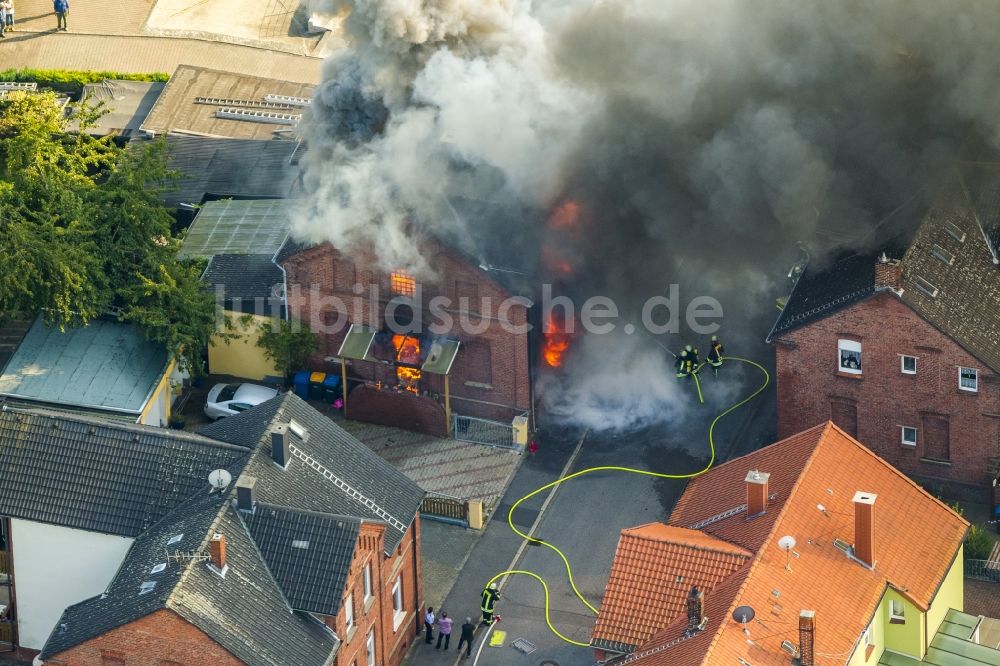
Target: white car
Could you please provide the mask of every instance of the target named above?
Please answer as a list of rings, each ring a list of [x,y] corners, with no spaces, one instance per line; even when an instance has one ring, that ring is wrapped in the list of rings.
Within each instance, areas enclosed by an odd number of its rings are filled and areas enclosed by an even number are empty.
[[[220,383],[212,387],[208,394],[204,411],[207,416],[214,420],[243,412],[278,395],[278,391],[267,387],[245,383],[241,384],[228,384]]]

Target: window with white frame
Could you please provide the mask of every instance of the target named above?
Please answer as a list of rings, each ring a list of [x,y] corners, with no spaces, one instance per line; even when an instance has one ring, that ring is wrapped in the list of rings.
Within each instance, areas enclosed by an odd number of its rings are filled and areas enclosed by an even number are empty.
[[[375,636],[374,629],[367,634],[366,645],[367,666],[375,666],[376,661],[375,646]]]
[[[905,608],[902,600],[890,600],[889,607],[889,611],[890,621],[894,621],[898,623],[905,620]]]
[[[978,370],[973,368],[959,367],[959,389],[967,391],[974,392],[978,392]]]
[[[344,600],[344,616],[346,631],[349,632],[354,628],[355,620],[353,602],[353,593],[349,593]]]
[[[391,589],[393,612],[393,627],[395,631],[404,618],[405,614],[402,595],[402,577],[400,576],[394,583]]]
[[[370,562],[365,565],[363,572],[364,600],[367,603],[373,596],[372,571],[371,563]]]
[[[917,428],[906,426],[901,426],[901,443],[905,446],[915,447],[917,442]]]
[[[901,355],[901,373],[913,375],[916,374],[917,359],[915,356],[905,355]]]
[[[865,656],[866,660],[869,658],[875,647],[874,626],[874,620],[865,630],[862,639],[862,643],[865,648]]]
[[[839,363],[839,370],[846,373],[857,374],[862,374],[862,350],[861,343],[855,341],[842,339],[838,341]]]

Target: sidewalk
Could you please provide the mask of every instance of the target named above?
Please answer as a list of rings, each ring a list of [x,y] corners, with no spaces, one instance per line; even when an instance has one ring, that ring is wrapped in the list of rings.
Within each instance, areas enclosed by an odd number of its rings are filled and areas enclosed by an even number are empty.
[[[460,627],[466,617],[471,617],[477,626],[473,655],[485,631],[481,627],[480,594],[486,582],[498,573],[507,569],[524,541],[512,532],[507,523],[507,510],[511,504],[532,491],[558,478],[566,462],[582,439],[580,433],[547,434],[543,432],[541,439],[545,444],[542,451],[524,461],[501,500],[500,507],[473,548],[467,561],[460,571],[450,591],[440,605],[429,602],[440,596],[425,586],[424,595],[430,605],[435,606],[435,612],[446,611],[455,619],[451,648],[448,652],[438,651],[419,640],[414,643],[404,663],[413,666],[452,666],[460,659],[456,649],[460,634]],[[520,505],[514,523],[526,533],[538,516],[549,490]]]
[[[171,73],[181,64],[240,72],[252,72],[258,76],[296,82],[315,84],[321,80],[322,59],[284,53],[228,43],[176,38],[121,35],[92,35],[53,31],[36,33],[13,32],[0,42],[0,60],[3,68],[24,68],[111,71],[142,73],[162,72]]]

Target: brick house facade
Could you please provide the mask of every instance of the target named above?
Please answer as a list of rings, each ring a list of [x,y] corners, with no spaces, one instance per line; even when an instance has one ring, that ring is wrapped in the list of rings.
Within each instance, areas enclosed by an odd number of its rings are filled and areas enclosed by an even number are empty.
[[[422,281],[401,272],[386,272],[378,269],[373,252],[361,250],[348,256],[327,243],[305,248],[288,244],[276,257],[286,270],[291,317],[308,322],[323,335],[320,351],[313,360],[313,369],[340,373],[335,357],[351,324],[363,324],[381,332],[391,341],[386,322],[386,305],[394,298],[411,303],[423,324],[422,348],[432,335],[460,340],[461,346],[450,374],[451,409],[458,414],[506,421],[529,410],[531,400],[528,332],[511,332],[502,325],[501,317],[522,329],[527,325],[529,301],[514,295],[479,268],[468,262],[460,253],[430,238],[422,241],[423,255],[435,273],[433,280]],[[396,386],[396,369],[390,364],[351,362],[349,372],[351,389],[362,384]],[[419,390],[436,397],[444,393],[444,377],[425,373],[419,381]],[[431,323],[442,320],[442,312],[453,320],[434,334],[425,331]],[[448,298],[448,306],[432,312],[430,305],[435,296]]]
[[[886,240],[874,252],[845,254],[818,270],[803,270],[769,338],[775,347],[779,435],[784,437],[830,419],[910,476],[947,495],[983,500],[1000,470],[1000,265],[996,262],[1000,231],[992,201],[998,179],[964,172],[944,188],[917,229]]]
[[[886,291],[775,339],[779,437],[787,437],[828,418],[909,476],[951,486],[984,485],[990,461],[1000,455],[1000,378],[950,338],[939,331],[891,293]],[[842,372],[838,367],[838,341],[846,339],[861,344],[863,367],[861,374]],[[978,368],[978,392],[959,389],[959,367]],[[903,355],[916,358],[915,373],[903,372]],[[915,442],[903,442],[903,427],[916,429]]]

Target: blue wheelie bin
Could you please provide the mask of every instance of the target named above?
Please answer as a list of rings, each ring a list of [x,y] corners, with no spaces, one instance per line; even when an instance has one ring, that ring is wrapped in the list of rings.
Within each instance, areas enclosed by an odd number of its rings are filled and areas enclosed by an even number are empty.
[[[324,399],[329,405],[338,398],[342,397],[341,388],[341,377],[334,374],[328,374],[323,382]]]
[[[311,373],[307,370],[295,372],[293,384],[295,394],[304,400],[308,400],[309,396],[310,375]]]

